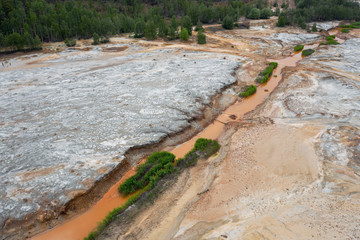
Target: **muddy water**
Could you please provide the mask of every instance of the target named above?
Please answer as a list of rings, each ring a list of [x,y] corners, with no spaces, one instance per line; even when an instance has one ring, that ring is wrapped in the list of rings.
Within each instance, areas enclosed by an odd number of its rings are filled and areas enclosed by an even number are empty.
[[[218,116],[214,122],[190,140],[176,147],[170,151],[178,158],[183,157],[187,152],[191,150],[195,142],[199,138],[217,139],[224,130],[226,124],[232,121],[240,121],[246,113],[250,112],[263,102],[275,88],[276,88],[282,77],[282,70],[286,67],[295,67],[297,62],[302,59],[301,52],[296,52],[290,56],[280,60],[268,59],[268,61],[274,61],[278,62],[278,67],[274,70],[273,74],[267,83],[259,86],[257,90],[256,94],[245,99],[240,100],[226,109],[222,114]],[[34,240],[61,240],[65,239],[78,240],[82,239],[89,234],[88,233],[96,228],[98,222],[100,222],[107,214],[110,211],[126,202],[128,198],[125,198],[118,194],[117,188],[123,181],[134,174],[135,174],[135,168],[133,168],[116,184],[111,188],[99,202],[86,212],[68,221],[57,227],[32,238]],[[305,49],[318,47],[318,43],[313,45],[305,46]],[[237,118],[234,120],[234,115]]]

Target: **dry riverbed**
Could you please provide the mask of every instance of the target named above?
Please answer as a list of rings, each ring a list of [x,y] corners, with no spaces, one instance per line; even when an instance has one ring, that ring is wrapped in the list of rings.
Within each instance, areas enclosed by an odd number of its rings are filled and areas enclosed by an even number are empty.
[[[275,20],[253,21],[249,29],[223,30],[218,26],[207,26],[208,45],[200,46],[195,43],[196,36],[192,37],[190,43],[134,40],[124,37],[113,38],[110,45],[91,46],[88,41],[81,41],[79,47],[60,52],[40,53],[7,59],[1,70],[0,124],[1,182],[0,219],[3,237],[16,238],[28,236],[58,224],[96,201],[118,179],[148,153],[166,147],[176,146],[209,124],[217,114],[235,101],[240,87],[247,83],[251,83],[265,66],[267,57],[278,58],[289,55],[296,44],[311,44],[324,38],[319,34],[310,34],[294,28],[274,28]],[[359,79],[359,41],[354,37],[340,46],[326,46],[301,63],[295,70],[285,69],[282,83],[266,102],[242,121],[234,121],[226,125],[226,130],[220,138],[222,149],[218,156],[198,163],[196,167],[182,174],[176,184],[151,207],[142,213],[132,222],[119,228],[115,221],[101,236],[105,239],[248,239],[266,237],[272,239],[326,239],[345,236],[349,239],[359,238],[360,221],[354,213],[360,209],[359,198]],[[69,202],[80,195],[85,196],[70,210]],[[51,44],[50,49],[62,48],[60,44]],[[101,182],[102,188],[88,192]],[[105,183],[106,176],[111,179]]]

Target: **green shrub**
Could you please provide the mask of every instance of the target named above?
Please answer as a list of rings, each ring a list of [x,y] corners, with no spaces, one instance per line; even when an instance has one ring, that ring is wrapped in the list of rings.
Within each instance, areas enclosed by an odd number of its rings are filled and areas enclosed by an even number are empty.
[[[304,48],[304,45],[298,45],[294,47],[294,50],[295,52],[300,51]]]
[[[198,31],[197,38],[197,43],[200,44],[206,44],[206,36],[201,30],[199,33]]]
[[[273,70],[278,66],[278,63],[276,62],[270,62],[268,67],[263,71],[259,74],[258,78],[255,80],[257,83],[261,83],[262,84],[267,82],[272,74]]]
[[[250,19],[258,19],[260,18],[260,14],[261,14],[259,9],[255,8],[252,8],[250,12],[247,17]]]
[[[75,39],[71,40],[66,39],[64,42],[67,47],[72,47],[76,45],[76,40]]]
[[[233,19],[229,16],[227,14],[223,20],[222,25],[224,29],[228,29],[230,30],[234,28],[234,26]]]
[[[320,43],[320,45],[336,45],[340,44],[340,43],[332,39],[330,40],[328,40],[328,41],[324,43],[325,42]]]
[[[279,16],[277,24],[278,27],[285,27],[286,23],[286,20],[284,16],[282,15],[280,16]]]
[[[165,170],[170,173],[173,169],[169,167],[175,160],[175,155],[167,152],[156,152],[150,156],[145,163],[138,166],[136,170],[136,174],[129,178],[123,183],[118,187],[119,192],[123,194],[123,195],[127,195],[145,187],[150,183],[151,178],[157,176],[160,171]]]
[[[334,40],[336,36],[334,35],[330,35],[325,38],[327,41],[332,40]]]
[[[260,13],[260,18],[263,19],[269,19],[272,15],[273,14],[270,8],[263,8]]]
[[[308,56],[314,53],[316,51],[312,49],[307,49],[302,51],[302,56]]]
[[[345,33],[349,33],[350,31],[351,30],[347,28],[344,28],[340,30],[342,31],[340,32]]]
[[[239,95],[240,97],[244,97],[244,98],[252,95],[256,93],[257,89],[258,88],[254,85],[249,85],[251,86],[245,86],[244,90]]]
[[[314,32],[318,32],[317,25],[315,22],[312,27],[312,31]]]
[[[189,37],[188,30],[186,28],[182,28],[180,33],[179,35],[180,39],[185,40],[183,41],[188,41]]]
[[[205,30],[204,29],[202,23],[199,21],[198,20],[196,27],[195,26],[195,31]]]

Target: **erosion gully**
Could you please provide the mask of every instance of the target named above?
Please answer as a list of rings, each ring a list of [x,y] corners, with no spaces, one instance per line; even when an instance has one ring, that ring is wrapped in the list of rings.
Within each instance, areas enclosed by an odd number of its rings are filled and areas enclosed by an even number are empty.
[[[236,102],[224,111],[206,128],[188,141],[176,147],[170,151],[178,158],[183,157],[187,152],[191,150],[194,145],[195,141],[199,138],[217,139],[224,130],[227,123],[235,121],[241,121],[245,114],[253,110],[265,100],[278,85],[282,78],[282,70],[286,67],[295,67],[298,61],[302,59],[301,50],[285,58],[279,60],[275,59],[268,59],[269,62],[278,62],[278,66],[274,71],[268,82],[259,86],[255,94],[245,99]],[[103,198],[87,211],[73,218],[54,228],[33,237],[32,240],[61,240],[65,239],[80,240],[87,236],[89,232],[95,229],[97,225],[110,211],[126,202],[128,198],[120,195],[117,189],[119,185],[135,173],[136,166],[123,176],[120,181],[110,188]],[[306,45],[303,49],[316,48],[320,44]],[[337,34],[339,29],[330,30],[328,34]],[[335,39],[342,43],[343,39]]]

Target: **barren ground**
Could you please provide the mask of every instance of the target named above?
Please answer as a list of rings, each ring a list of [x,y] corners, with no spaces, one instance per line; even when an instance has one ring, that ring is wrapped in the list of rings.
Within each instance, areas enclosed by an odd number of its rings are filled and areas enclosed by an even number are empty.
[[[122,164],[135,165],[146,152],[127,158],[126,153],[130,147],[159,144],[165,138],[191,128],[189,133],[165,142],[161,147],[171,147],[183,141],[209,123],[218,112],[233,103],[241,86],[253,82],[260,70],[264,68],[267,58],[279,59],[292,53],[293,47],[298,44],[312,44],[324,38],[319,34],[310,34],[295,28],[275,28],[275,19],[251,22],[250,29],[223,30],[217,25],[207,27],[207,45],[196,45],[196,36],[191,37],[190,43],[137,40],[121,37],[111,39],[112,44],[93,47],[86,39],[73,49],[55,52],[64,48],[62,44],[47,45],[47,52],[6,59],[0,73],[2,80],[0,103],[1,162],[1,181],[0,220],[3,224],[1,235],[15,238],[32,234],[24,227],[21,232],[16,222],[29,218],[31,227],[39,223],[38,230],[46,227],[40,223],[55,218],[50,227],[66,218],[64,207],[75,197],[85,193]],[[360,151],[359,146],[359,66],[360,32],[355,30],[343,38],[350,38],[343,45],[323,47],[295,68],[284,68],[282,83],[267,101],[246,117],[246,120],[229,123],[219,140],[222,145],[219,155],[206,161],[200,161],[197,166],[182,174],[176,184],[130,224],[120,227],[114,223],[100,237],[106,239],[346,239],[360,238],[359,216],[353,213],[360,211],[359,192]],[[84,200],[89,204],[98,199],[98,195],[93,199]],[[104,190],[109,188],[111,184],[104,184]]]

